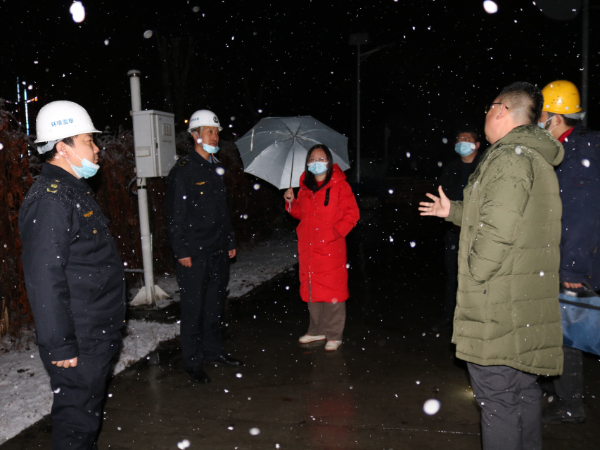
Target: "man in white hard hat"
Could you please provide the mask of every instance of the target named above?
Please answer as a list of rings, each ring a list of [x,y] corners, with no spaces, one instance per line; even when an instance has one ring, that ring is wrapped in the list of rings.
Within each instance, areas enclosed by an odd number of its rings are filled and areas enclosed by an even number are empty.
[[[36,121],[38,151],[43,162],[42,172],[25,197],[19,212],[19,230],[23,249],[22,260],[28,298],[34,315],[40,357],[49,373],[53,392],[52,420],[52,450],[97,449],[96,442],[102,418],[102,407],[110,365],[120,346],[125,313],[125,285],[122,264],[106,218],[101,212],[85,179],[94,175],[98,169],[98,148],[93,141],[93,133],[98,133],[85,109],[72,101],[55,101],[41,108]]]
[[[184,369],[194,383],[210,383],[210,378],[203,369],[203,362],[219,364],[237,368],[242,362],[229,356],[224,352],[220,324],[226,298],[226,290],[229,278],[229,259],[236,256],[235,239],[228,210],[226,190],[222,178],[224,171],[215,155],[219,149],[219,133],[222,129],[216,114],[207,110],[198,110],[191,116],[188,129],[194,140],[194,151],[177,163],[169,173],[167,189],[167,213],[169,237],[177,263],[177,275],[181,298],[181,338]]]

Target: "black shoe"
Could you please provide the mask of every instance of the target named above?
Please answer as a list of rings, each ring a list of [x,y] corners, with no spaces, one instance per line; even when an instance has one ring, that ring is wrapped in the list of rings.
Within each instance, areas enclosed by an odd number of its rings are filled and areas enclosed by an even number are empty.
[[[445,319],[431,327],[432,332],[440,332],[452,327],[453,325],[453,321],[449,319]]]
[[[556,403],[542,411],[542,423],[548,425],[564,423],[579,424],[584,423],[586,418],[585,412],[582,405],[575,407],[568,407],[565,403],[559,399]]]
[[[211,361],[207,361],[213,364],[217,364],[229,367],[239,367],[243,365],[243,362],[237,359],[236,359],[224,354],[222,354],[214,360]]]
[[[188,375],[192,382],[197,383],[206,384],[211,382],[211,380],[205,371],[201,369],[186,369],[185,371],[187,375]]]

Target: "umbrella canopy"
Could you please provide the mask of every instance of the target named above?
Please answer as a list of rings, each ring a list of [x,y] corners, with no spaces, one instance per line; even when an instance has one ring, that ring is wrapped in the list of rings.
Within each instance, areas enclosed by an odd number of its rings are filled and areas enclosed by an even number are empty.
[[[314,144],[324,144],[331,150],[333,157],[333,163],[337,163],[342,171],[350,168],[348,157],[347,143],[348,138],[310,116],[283,118],[264,118],[241,138],[236,142],[245,168],[245,172],[252,174],[274,185],[280,189],[286,189],[290,187],[298,187],[300,176],[304,171],[307,152]]]

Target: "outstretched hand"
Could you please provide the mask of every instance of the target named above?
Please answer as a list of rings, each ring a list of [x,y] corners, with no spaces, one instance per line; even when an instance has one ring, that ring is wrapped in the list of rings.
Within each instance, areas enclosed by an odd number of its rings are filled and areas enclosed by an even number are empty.
[[[450,201],[443,191],[442,186],[439,186],[438,190],[440,197],[427,193],[426,196],[433,200],[433,203],[427,202],[420,202],[419,212],[421,211],[420,215],[425,216],[435,216],[439,217],[444,218],[448,217],[450,212],[451,203]]]

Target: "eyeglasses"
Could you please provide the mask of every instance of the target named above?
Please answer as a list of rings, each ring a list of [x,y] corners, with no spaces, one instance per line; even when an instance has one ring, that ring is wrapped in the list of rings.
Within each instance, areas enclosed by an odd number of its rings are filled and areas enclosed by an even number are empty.
[[[489,105],[485,107],[485,114],[487,115],[490,110],[495,106],[493,105],[501,105],[504,103],[498,102],[494,103],[492,103]],[[504,105],[507,110],[509,109],[508,106]]]
[[[328,159],[324,158],[316,159],[313,158],[309,159],[308,163],[323,162],[328,162]]]

